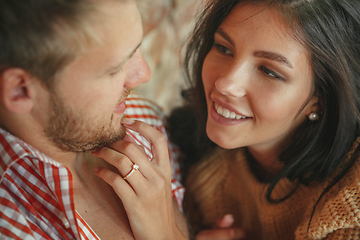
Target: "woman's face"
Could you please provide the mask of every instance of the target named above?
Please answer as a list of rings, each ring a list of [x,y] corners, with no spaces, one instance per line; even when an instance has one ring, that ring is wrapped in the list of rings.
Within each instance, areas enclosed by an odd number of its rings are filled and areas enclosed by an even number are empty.
[[[272,9],[257,5],[237,5],[230,13],[217,30],[214,36],[214,44],[203,62],[202,77],[206,96],[208,113],[207,126],[207,133],[210,139],[223,148],[231,149],[246,146],[253,150],[265,151],[282,149],[283,144],[293,130],[299,126],[316,107],[316,98],[312,97],[313,87],[313,79],[311,66],[308,59],[309,55],[308,51],[297,41],[292,36],[290,30],[277,12]]]

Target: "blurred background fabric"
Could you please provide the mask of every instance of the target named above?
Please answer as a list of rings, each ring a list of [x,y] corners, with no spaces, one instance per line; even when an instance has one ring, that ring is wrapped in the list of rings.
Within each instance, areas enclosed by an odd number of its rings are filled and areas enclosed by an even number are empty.
[[[149,66],[152,72],[150,81],[135,88],[134,91],[143,95],[158,104],[163,110],[167,114],[175,107],[182,104],[181,91],[185,86],[183,70],[181,66],[184,54],[184,48],[191,30],[195,23],[196,14],[200,10],[202,0],[136,0],[143,22],[144,34],[144,38],[140,49],[146,62]]]

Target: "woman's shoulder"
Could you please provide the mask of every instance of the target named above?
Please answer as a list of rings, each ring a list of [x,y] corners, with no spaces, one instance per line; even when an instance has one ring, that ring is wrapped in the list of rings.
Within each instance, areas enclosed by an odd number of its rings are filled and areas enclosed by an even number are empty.
[[[313,239],[321,239],[327,237],[327,239],[343,239],[347,236],[350,237],[345,239],[357,239],[360,235],[360,157],[358,157],[346,174],[325,194],[322,197],[316,206],[315,210],[312,217],[311,216],[314,207],[309,208],[304,221],[298,229],[296,233],[297,239],[303,239],[301,236],[307,235],[308,238]],[[329,183],[331,179],[329,181],[325,182],[318,193],[319,195]]]

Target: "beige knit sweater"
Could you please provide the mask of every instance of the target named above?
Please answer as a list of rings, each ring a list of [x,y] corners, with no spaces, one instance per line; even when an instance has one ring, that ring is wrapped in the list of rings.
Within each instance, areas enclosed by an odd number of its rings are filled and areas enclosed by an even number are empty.
[[[247,239],[285,240],[294,239],[360,239],[360,158],[352,167],[346,175],[323,196],[317,206],[310,225],[309,230],[307,230],[312,210],[318,198],[331,179],[319,184],[308,186],[301,185],[291,197],[279,204],[271,204],[267,202],[264,196],[267,184],[259,182],[251,172],[245,157],[244,150],[219,150],[211,158],[201,162],[191,170],[187,183],[187,190],[185,202],[192,227],[196,231],[214,226],[217,220],[230,213],[234,215],[235,221],[234,226],[244,228],[247,232]],[[275,188],[272,195],[274,199],[279,198],[287,194],[296,185],[283,178]]]

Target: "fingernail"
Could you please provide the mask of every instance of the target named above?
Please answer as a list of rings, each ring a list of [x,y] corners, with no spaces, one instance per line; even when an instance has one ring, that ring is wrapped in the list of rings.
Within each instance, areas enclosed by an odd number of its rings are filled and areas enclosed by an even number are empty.
[[[130,126],[131,125],[135,123],[135,120],[133,119],[125,118],[122,120],[122,124]]]
[[[224,220],[231,221],[235,220],[234,219],[232,214],[227,214],[224,216]]]

